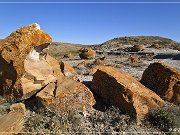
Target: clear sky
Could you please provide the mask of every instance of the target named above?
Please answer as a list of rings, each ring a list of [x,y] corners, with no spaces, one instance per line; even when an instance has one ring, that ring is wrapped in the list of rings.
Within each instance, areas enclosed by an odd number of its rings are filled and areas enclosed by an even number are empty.
[[[91,44],[102,43],[108,40],[116,37],[127,36],[143,36],[141,35],[150,36],[160,36],[170,38],[176,41],[180,42],[180,4],[180,0],[169,0],[169,2],[179,2],[179,3],[114,3],[47,3],[9,3],[0,3],[0,38],[5,38],[13,31],[20,27],[31,24],[31,23],[35,22],[41,25],[41,28],[47,32],[53,39],[53,41],[74,43]],[[62,0],[26,0],[26,1],[53,2],[62,2]],[[95,1],[104,2],[112,2],[123,1],[121,0],[88,0],[91,2]],[[168,2],[168,0],[147,0],[153,2]],[[14,2],[21,1],[26,2],[23,0],[3,0],[6,2],[10,1]],[[68,0],[73,2],[78,1],[82,1],[87,2],[87,0]],[[127,1],[135,2],[135,0],[129,0]],[[148,2],[143,0],[138,0],[139,2],[141,1]],[[0,2],[4,1],[0,0]],[[67,0],[63,1],[67,2]]]

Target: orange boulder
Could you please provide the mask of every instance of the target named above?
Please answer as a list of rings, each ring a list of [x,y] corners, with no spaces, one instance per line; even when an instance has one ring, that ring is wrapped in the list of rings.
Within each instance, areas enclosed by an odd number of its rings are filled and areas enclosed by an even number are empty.
[[[146,114],[151,110],[160,107],[164,105],[164,101],[156,94],[152,91],[147,88],[130,75],[124,72],[116,70],[115,68],[106,66],[98,66],[98,68],[96,72],[95,72],[93,76],[92,87],[93,91],[103,98],[103,100],[106,104],[113,105],[120,108],[123,111],[129,113],[129,114],[134,116],[135,115],[138,121],[143,120]]]
[[[22,132],[24,121],[24,114],[20,112],[12,111],[14,112],[7,113],[9,114],[5,114],[1,116],[0,117],[0,133],[1,135],[14,134],[18,134],[16,133]]]

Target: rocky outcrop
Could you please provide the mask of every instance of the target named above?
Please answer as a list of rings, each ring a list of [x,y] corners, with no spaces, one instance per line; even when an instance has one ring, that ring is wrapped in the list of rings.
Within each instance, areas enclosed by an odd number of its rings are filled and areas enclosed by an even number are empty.
[[[14,111],[7,114],[3,114],[5,115],[0,116],[0,134],[3,135],[12,134],[13,132],[13,134],[21,132],[23,128],[24,121],[24,117],[23,113]]]
[[[120,108],[123,111],[128,113],[133,116],[135,115],[137,119],[138,120],[142,120],[149,111],[156,108],[160,107],[164,105],[164,101],[156,94],[152,91],[147,88],[130,75],[124,72],[116,70],[115,68],[106,66],[98,66],[98,67],[97,71],[93,74],[92,89],[93,91],[103,98],[103,100],[106,104],[113,105]]]
[[[79,55],[81,59],[94,59],[96,56],[96,52],[89,47],[84,47],[86,48],[82,48],[78,51],[80,52]]]
[[[155,92],[159,95],[164,99],[168,101],[172,101],[175,102],[180,103],[180,92],[178,89],[180,81],[180,72],[179,72],[172,68],[164,64],[159,62],[155,62],[155,63],[150,64],[146,70],[144,72],[142,76],[141,83]]]
[[[64,77],[56,81],[55,83],[49,83],[43,90],[39,92],[36,96],[41,103],[42,105],[43,103],[44,107],[48,108],[54,111],[61,112],[65,111],[66,112],[74,110],[78,110],[83,111],[87,109],[92,107],[95,103],[95,100],[91,91],[84,85],[83,84],[72,79],[66,78],[68,77]]]
[[[52,40],[50,36],[46,33],[44,31],[40,30],[40,26],[37,24],[31,24],[33,25],[26,26],[19,29],[12,33],[6,38],[0,42],[0,90],[0,94],[7,98],[5,99],[16,101],[29,98],[31,96],[39,90],[50,82],[55,80],[62,75],[58,61],[46,54],[47,49]]]

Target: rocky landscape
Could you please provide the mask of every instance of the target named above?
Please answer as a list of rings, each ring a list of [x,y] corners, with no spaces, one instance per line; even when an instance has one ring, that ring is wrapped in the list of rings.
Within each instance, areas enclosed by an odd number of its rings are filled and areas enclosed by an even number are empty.
[[[6,38],[0,41],[0,130],[0,134],[15,134],[19,133],[30,134],[115,134],[123,133],[128,134],[180,134],[180,56],[179,48],[180,44],[169,39],[158,37],[147,37],[143,36],[137,37],[132,37],[116,38],[99,45],[80,45],[52,42],[52,38],[47,33],[40,29],[39,25],[35,23],[28,26],[25,26],[13,32]]]

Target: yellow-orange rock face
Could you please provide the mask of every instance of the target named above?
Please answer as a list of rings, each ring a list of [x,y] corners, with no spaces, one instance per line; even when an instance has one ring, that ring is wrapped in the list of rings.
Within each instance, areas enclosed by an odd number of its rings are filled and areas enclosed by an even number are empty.
[[[151,110],[159,107],[164,105],[164,101],[157,95],[152,91],[147,88],[130,75],[124,72],[116,70],[115,68],[106,66],[98,66],[98,67],[97,71],[93,74],[92,88],[95,92],[103,98],[104,102],[110,105],[113,105],[120,108],[121,110],[130,114],[131,115],[136,116],[137,120],[141,120],[144,119],[145,115]]]
[[[179,87],[180,81],[180,72],[179,72],[172,68],[164,64],[159,62],[155,62],[155,63],[149,65],[147,69],[144,72],[141,81],[141,83],[155,92],[161,97],[165,100],[171,101],[175,103],[180,103],[180,85]]]
[[[43,105],[48,108],[54,111],[61,112],[66,112],[74,110],[79,110],[84,111],[89,108],[89,109],[95,104],[95,100],[92,93],[86,86],[81,83],[74,80],[66,77],[62,77],[54,83],[49,83],[43,90],[39,92],[36,96]]]
[[[84,47],[86,48],[82,48],[78,51],[80,52],[79,55],[81,59],[94,59],[96,56],[96,52],[89,47]]]
[[[11,100],[15,100],[19,99],[23,96],[22,86],[22,81],[24,81],[29,84],[29,88],[27,89],[30,89],[31,84],[34,84],[34,77],[33,75],[27,72],[25,66],[30,68],[30,67],[33,62],[29,62],[30,65],[26,65],[27,61],[31,57],[32,61],[40,61],[40,53],[41,55],[43,49],[47,47],[52,41],[51,37],[46,33],[44,31],[40,30],[40,26],[37,24],[31,24],[33,25],[26,26],[19,29],[12,33],[8,37],[1,41],[0,42],[0,93],[8,99]],[[42,87],[39,84],[40,83],[35,83],[36,84],[35,88],[36,90]],[[41,69],[41,65],[37,68]],[[23,87],[28,87],[27,85]],[[22,77],[24,78],[26,79],[22,79]],[[31,92],[32,90],[28,91]]]

